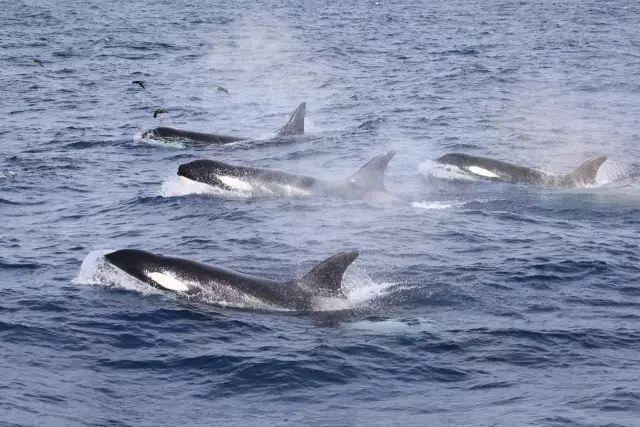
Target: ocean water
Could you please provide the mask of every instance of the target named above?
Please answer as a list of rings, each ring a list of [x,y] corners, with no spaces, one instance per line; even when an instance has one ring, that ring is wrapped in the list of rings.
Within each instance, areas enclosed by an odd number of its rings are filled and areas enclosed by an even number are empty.
[[[2,425],[462,425],[639,425],[640,413],[640,190],[636,182],[612,182],[640,165],[640,4],[628,1],[315,1],[25,1],[3,2],[0,24],[0,418]],[[333,253],[357,247],[362,253],[345,276],[348,299],[305,314],[185,300],[149,289],[105,269],[99,254],[118,248],[138,248],[198,260],[273,279],[297,277]],[[406,201],[391,204],[323,197],[214,194],[176,179],[177,165],[202,157],[332,179],[347,177],[372,157],[389,150],[398,152],[387,169],[386,188]],[[595,155],[610,156],[594,187],[564,190],[453,180],[438,173],[431,160],[451,151],[488,156],[564,174]],[[256,140],[223,147],[200,147],[141,139],[143,131],[158,125],[249,136]],[[274,140],[273,136],[296,106],[307,101],[307,135]],[[169,111],[154,120],[154,109]],[[130,84],[144,79],[146,90]]]

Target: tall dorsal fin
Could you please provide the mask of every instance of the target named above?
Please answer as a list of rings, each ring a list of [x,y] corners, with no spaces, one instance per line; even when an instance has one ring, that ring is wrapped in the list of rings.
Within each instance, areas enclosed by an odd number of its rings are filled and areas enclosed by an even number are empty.
[[[300,134],[304,134],[304,122],[306,110],[306,103],[302,102],[296,109],[293,113],[288,122],[277,132],[277,136],[287,136]]]
[[[573,172],[567,175],[565,178],[570,180],[579,185],[591,185],[595,184],[597,174],[600,167],[608,158],[605,156],[601,156],[587,161],[581,165]]]
[[[342,278],[345,271],[348,267],[359,255],[359,251],[347,251],[332,256],[319,264],[301,279],[299,280],[299,284],[307,288],[314,293],[329,296],[338,296],[342,294],[341,286]]]
[[[372,159],[349,178],[349,183],[365,190],[370,191],[386,191],[384,184],[384,175],[389,162],[394,157],[395,153],[394,151],[390,151]]]

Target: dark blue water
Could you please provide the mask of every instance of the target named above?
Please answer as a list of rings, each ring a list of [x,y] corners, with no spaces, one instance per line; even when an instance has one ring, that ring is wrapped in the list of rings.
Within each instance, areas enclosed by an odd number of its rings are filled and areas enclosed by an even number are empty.
[[[640,418],[640,192],[637,185],[607,186],[609,177],[640,163],[640,4],[626,1],[341,2],[67,1],[4,1],[0,21],[0,419],[10,425],[452,425],[637,425]],[[312,313],[267,312],[187,301],[105,277],[97,260],[102,250],[140,248],[199,260],[274,279],[295,277],[335,252],[358,247],[362,254],[346,274],[347,303]],[[178,164],[201,157],[334,179],[346,177],[373,156],[391,149],[397,152],[386,177],[388,190],[411,201],[385,204],[335,198],[199,196],[174,179]],[[568,172],[590,157],[608,154],[607,168],[593,188],[557,190],[476,182],[460,183],[432,177],[430,160],[451,151],[491,156],[557,173]],[[142,131],[160,125],[251,136],[263,141],[220,148],[189,148],[140,140]],[[307,135],[295,139],[269,140],[299,102],[308,102]],[[169,110],[158,119],[151,117],[157,107]],[[145,79],[146,91],[130,83]]]

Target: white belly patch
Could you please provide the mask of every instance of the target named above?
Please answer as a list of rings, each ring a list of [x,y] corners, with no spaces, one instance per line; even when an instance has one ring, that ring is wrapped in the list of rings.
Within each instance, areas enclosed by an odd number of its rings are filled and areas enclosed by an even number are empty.
[[[161,287],[171,291],[182,292],[188,291],[188,286],[179,280],[174,276],[170,274],[159,272],[151,272],[146,275]]]
[[[470,166],[466,169],[470,172],[476,175],[477,175],[490,178],[500,178],[500,176],[486,169],[476,166]]]

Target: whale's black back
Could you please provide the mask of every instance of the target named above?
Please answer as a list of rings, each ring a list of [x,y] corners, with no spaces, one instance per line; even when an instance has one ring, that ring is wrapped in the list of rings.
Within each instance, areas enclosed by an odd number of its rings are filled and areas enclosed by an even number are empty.
[[[597,157],[586,161],[572,172],[564,175],[549,175],[535,169],[516,165],[506,162],[485,157],[456,153],[449,153],[435,160],[439,163],[453,165],[489,180],[517,183],[543,185],[550,187],[570,188],[595,184],[599,169],[606,160],[606,156]],[[497,177],[485,176],[474,172],[471,167],[479,167],[497,175]]]
[[[191,260],[175,257],[164,256],[141,250],[125,249],[104,255],[106,259],[112,264],[134,277],[157,288],[164,289],[151,279],[147,273],[154,272],[169,273],[187,282],[196,282],[204,287],[210,284],[228,286],[238,290],[243,293],[280,306],[296,309],[307,309],[309,302],[309,294],[294,286],[294,282],[280,282],[260,278]]]
[[[188,139],[192,141],[200,142],[210,144],[224,144],[246,140],[249,138],[247,138],[217,134],[197,132],[177,129],[169,127],[157,127],[148,132],[148,133],[156,137],[165,138],[177,138]]]
[[[465,169],[476,166],[482,168],[499,175],[499,178],[484,177],[486,179],[515,183],[538,184],[543,184],[547,178],[546,174],[538,170],[513,164],[506,162],[485,157],[456,153],[449,153],[435,160],[440,163],[454,165],[460,168]]]

